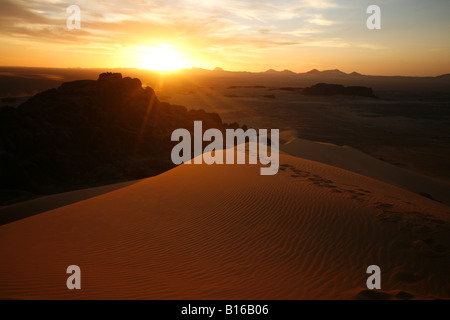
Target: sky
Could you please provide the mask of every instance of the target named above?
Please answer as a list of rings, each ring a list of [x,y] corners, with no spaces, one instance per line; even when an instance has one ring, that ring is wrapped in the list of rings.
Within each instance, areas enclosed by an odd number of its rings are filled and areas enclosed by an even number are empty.
[[[262,71],[270,69],[304,72],[315,68],[320,70],[339,69],[345,72],[356,71],[365,74],[386,75],[434,76],[450,72],[450,0],[342,0],[275,0],[271,1],[251,0],[84,0],[0,0],[0,66],[64,67],[127,67],[165,70],[196,67],[210,69],[217,67],[233,71]],[[366,13],[367,6],[375,4],[381,8],[381,30],[369,30],[365,24],[370,14]],[[81,29],[68,30],[66,23],[69,15],[65,10],[71,5],[77,5],[81,10]]]

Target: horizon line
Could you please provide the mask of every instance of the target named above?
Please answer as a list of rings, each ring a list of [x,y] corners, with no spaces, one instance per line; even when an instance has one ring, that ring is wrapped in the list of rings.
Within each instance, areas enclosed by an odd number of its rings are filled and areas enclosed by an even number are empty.
[[[450,71],[448,72],[440,73],[436,75],[426,75],[422,76],[416,75],[403,75],[399,74],[393,75],[377,74],[365,74],[354,71],[348,73],[338,69],[330,69],[320,70],[315,68],[302,72],[298,72],[288,69],[278,70],[270,68],[262,71],[231,70],[226,70],[220,67],[216,67],[212,69],[203,68],[199,67],[181,68],[177,70],[170,70],[166,71],[160,70],[153,70],[144,68],[132,67],[53,67],[14,65],[0,65],[0,68],[14,68],[49,69],[103,69],[107,70],[124,69],[130,69],[147,71],[152,72],[168,74],[169,73],[174,73],[182,71],[193,71],[198,70],[212,72],[246,73],[258,74],[271,72],[276,73],[290,73],[298,75],[305,75],[314,71],[319,73],[332,72],[339,72],[345,75],[351,75],[353,74],[361,76],[384,77],[399,77],[422,78],[435,78],[447,75],[450,75]]]

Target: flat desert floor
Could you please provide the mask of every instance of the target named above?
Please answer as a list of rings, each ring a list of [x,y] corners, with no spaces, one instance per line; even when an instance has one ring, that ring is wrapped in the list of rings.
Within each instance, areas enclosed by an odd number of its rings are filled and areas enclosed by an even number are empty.
[[[297,137],[309,140],[353,147],[376,158],[402,168],[450,182],[450,170],[448,164],[450,160],[450,111],[448,100],[424,96],[415,97],[411,92],[393,93],[389,91],[374,91],[381,94],[379,99],[338,96],[326,97],[301,95],[295,89],[276,86],[227,87],[223,84],[216,87],[193,86],[189,88],[164,86],[157,94],[163,100],[168,102],[219,113],[225,122],[238,122],[254,128],[278,128],[283,131],[290,131]]]

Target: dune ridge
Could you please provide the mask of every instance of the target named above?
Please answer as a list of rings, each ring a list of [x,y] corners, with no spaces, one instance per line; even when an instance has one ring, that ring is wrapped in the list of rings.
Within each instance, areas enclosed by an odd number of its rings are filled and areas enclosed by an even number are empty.
[[[450,190],[450,183],[442,181],[407,170],[377,159],[358,150],[349,146],[339,146],[329,143],[316,142],[299,138],[292,138],[286,143],[280,146],[281,150],[291,155],[319,162],[344,169],[385,182],[416,193],[424,195],[445,203],[450,205],[450,193],[446,190]]]
[[[279,174],[271,177],[259,175],[259,166],[239,165],[182,165],[172,170],[121,189],[0,227],[0,294],[0,298],[104,299],[305,299],[450,298],[448,270],[449,262],[449,207],[411,192],[368,177],[316,162],[281,154]],[[78,264],[82,271],[82,290],[70,291],[65,287],[65,269],[72,264]],[[367,292],[365,268],[373,264],[380,265],[382,272],[382,290]]]

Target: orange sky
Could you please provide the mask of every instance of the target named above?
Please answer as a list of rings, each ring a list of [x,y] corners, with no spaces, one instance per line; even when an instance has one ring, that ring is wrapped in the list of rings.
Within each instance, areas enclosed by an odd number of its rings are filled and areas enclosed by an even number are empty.
[[[450,20],[447,16],[450,8],[450,2],[446,0],[423,1],[419,0],[377,1],[382,11],[382,30],[368,30],[366,26],[367,8],[373,2],[364,0],[344,1],[329,0],[263,1],[211,0],[202,2],[187,0],[172,1],[168,0],[147,1],[139,0],[79,0],[70,2],[58,0],[1,0],[0,5],[0,65],[52,67],[132,67],[154,69],[172,69],[198,67],[210,69],[219,66],[227,70],[242,71],[263,71],[271,68],[279,70],[287,69],[297,72],[303,72],[315,68],[322,70],[338,68],[346,72],[356,71],[367,74],[400,75],[438,75],[450,72],[450,43],[447,38],[450,31]],[[81,9],[81,30],[68,30],[66,24],[67,16],[66,10],[69,4],[77,4]]]

